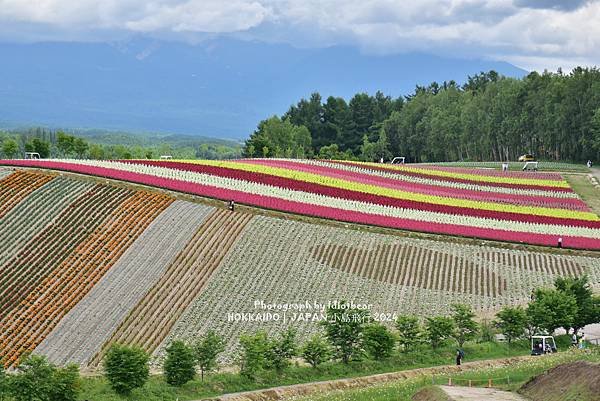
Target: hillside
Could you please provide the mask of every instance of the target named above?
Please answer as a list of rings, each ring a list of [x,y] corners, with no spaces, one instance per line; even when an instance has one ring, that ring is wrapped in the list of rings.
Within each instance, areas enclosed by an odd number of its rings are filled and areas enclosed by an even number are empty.
[[[600,401],[600,365],[584,361],[579,361],[557,366],[532,379],[522,387],[519,391],[533,401]]]
[[[478,313],[486,314],[508,304],[526,303],[534,288],[550,285],[557,276],[588,275],[594,288],[600,287],[600,259],[594,254],[553,251],[539,247],[534,250],[471,241],[447,242],[387,230],[383,233],[376,230],[297,217],[247,208],[228,211],[225,203],[133,184],[50,170],[0,168],[0,326],[0,349],[8,364],[13,364],[25,350],[41,353],[58,363],[74,362],[84,366],[96,366],[107,346],[113,342],[139,344],[159,359],[171,339],[191,339],[213,328],[229,339],[228,356],[235,347],[238,334],[263,327],[272,332],[293,324],[304,335],[316,331],[317,323],[311,319],[322,311],[317,307],[342,299],[372,306],[372,311],[384,322],[402,311],[425,315],[447,312],[452,302],[469,302]]]

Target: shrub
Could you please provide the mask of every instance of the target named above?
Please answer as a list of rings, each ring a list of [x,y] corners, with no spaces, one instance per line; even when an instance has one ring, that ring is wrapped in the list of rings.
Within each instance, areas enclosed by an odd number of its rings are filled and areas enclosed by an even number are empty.
[[[363,333],[363,344],[366,351],[371,357],[377,360],[385,359],[391,355],[395,344],[395,337],[388,329],[388,328],[379,323],[374,323],[365,327]]]
[[[17,369],[17,374],[12,377],[10,381],[10,393],[16,401],[49,400],[52,389],[55,367],[49,363],[45,357],[34,355],[28,355],[23,358]]]
[[[209,372],[217,368],[217,356],[225,350],[225,343],[223,339],[213,331],[211,330],[206,333],[203,339],[198,342],[195,347],[195,353],[197,362],[201,371],[201,379],[204,380],[204,375]]]
[[[514,340],[519,338],[523,335],[527,325],[527,315],[524,309],[520,306],[513,307],[507,306],[499,311],[496,315],[497,319],[494,324],[501,332],[505,337],[509,345]]]
[[[301,353],[304,360],[308,363],[314,368],[318,367],[318,365],[329,360],[332,354],[331,349],[326,341],[321,335],[317,334],[307,341],[302,349]]]
[[[270,368],[274,368],[278,371],[281,371],[289,365],[290,359],[297,355],[296,338],[296,331],[290,328],[281,334],[280,338],[271,340],[269,341],[269,345],[265,357],[265,367]]]
[[[163,367],[165,378],[167,383],[174,386],[181,386],[194,378],[196,372],[195,371],[196,357],[192,348],[181,341],[175,341],[166,348],[166,353],[167,355]]]
[[[426,336],[431,346],[435,349],[444,344],[447,339],[451,337],[454,331],[454,322],[451,317],[439,316],[434,317],[430,317],[426,319]]]
[[[137,347],[129,347],[118,344],[113,344],[107,352],[104,363],[104,368],[106,377],[112,388],[117,394],[124,395],[128,395],[135,389],[143,386],[149,378],[149,369],[148,364],[149,358],[145,351]]]
[[[451,336],[457,341],[458,346],[462,348],[465,342],[474,339],[478,331],[478,326],[474,319],[475,315],[470,306],[462,304],[455,304],[451,306],[452,310],[452,319],[454,323],[454,329]]]
[[[56,369],[53,376],[52,385],[50,392],[50,400],[55,401],[77,401],[81,385],[78,365],[69,365],[65,367]]]
[[[242,349],[242,353],[240,357],[240,374],[250,379],[254,379],[257,373],[265,367],[266,361],[265,357],[270,347],[269,340],[265,331],[260,331],[251,335],[245,334],[240,337],[239,341]]]
[[[343,301],[334,306],[328,307],[326,313],[326,319],[320,323],[325,327],[326,336],[331,345],[332,345],[337,357],[347,364],[353,358],[359,357],[362,346],[362,333],[365,326],[368,322],[370,318],[368,311],[352,308],[348,308],[346,303]]]
[[[398,331],[398,342],[402,352],[408,352],[422,342],[423,338],[423,330],[417,317],[408,315],[400,315],[396,321],[396,327]]]

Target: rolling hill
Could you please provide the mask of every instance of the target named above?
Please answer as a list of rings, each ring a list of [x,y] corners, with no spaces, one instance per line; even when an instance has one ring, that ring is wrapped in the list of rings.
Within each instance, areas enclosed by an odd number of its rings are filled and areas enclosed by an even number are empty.
[[[140,345],[160,361],[166,345],[173,339],[192,339],[214,328],[228,339],[226,360],[233,354],[239,333],[264,328],[273,333],[293,324],[303,334],[314,332],[323,306],[341,299],[368,305],[379,320],[389,323],[397,313],[435,314],[446,313],[453,302],[468,302],[483,316],[505,305],[526,303],[534,288],[551,284],[556,277],[587,274],[596,290],[600,287],[600,259],[596,252],[566,251],[446,237],[418,235],[401,231],[302,216],[245,206],[227,211],[226,202],[207,199],[208,193],[190,195],[193,191],[132,180],[112,162],[112,174],[81,161],[4,161],[0,164],[27,164],[31,167],[0,167],[0,356],[12,366],[25,351],[39,352],[58,364],[73,362],[90,369],[98,365],[107,347],[114,342]],[[577,197],[555,196],[556,210],[569,212],[569,218],[589,216]],[[451,170],[485,186],[515,190],[512,186],[490,185],[499,175],[477,170]],[[527,191],[545,191],[536,184],[565,188],[559,174],[530,175]],[[193,166],[212,167],[212,177],[232,166],[203,164]],[[441,182],[450,170],[428,168]],[[122,161],[123,168],[159,168]],[[162,167],[177,182],[179,169]],[[96,168],[94,175],[82,168]],[[297,173],[296,179],[311,177]],[[251,185],[243,189],[250,195]],[[148,180],[159,176],[146,174]],[[264,166],[258,162],[246,166]]]

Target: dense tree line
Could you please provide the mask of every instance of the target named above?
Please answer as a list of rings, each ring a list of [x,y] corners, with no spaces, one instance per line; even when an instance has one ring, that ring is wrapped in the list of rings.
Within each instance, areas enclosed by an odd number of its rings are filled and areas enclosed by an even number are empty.
[[[329,97],[325,101],[316,93],[292,106],[281,118],[276,116],[262,122],[246,142],[244,152],[247,157],[288,157],[357,158],[372,161],[401,155],[414,162],[449,161],[515,160],[522,153],[532,153],[542,160],[582,161],[600,159],[600,70],[596,68],[576,68],[570,73],[533,72],[521,79],[503,77],[492,71],[468,77],[467,82],[462,86],[453,81],[416,87],[415,92],[405,97],[393,98],[378,91],[374,97],[364,93],[357,94],[348,101],[338,97]],[[302,131],[305,127],[310,135],[310,144],[303,136],[300,142],[292,131]],[[272,124],[280,126],[278,131],[271,129]]]

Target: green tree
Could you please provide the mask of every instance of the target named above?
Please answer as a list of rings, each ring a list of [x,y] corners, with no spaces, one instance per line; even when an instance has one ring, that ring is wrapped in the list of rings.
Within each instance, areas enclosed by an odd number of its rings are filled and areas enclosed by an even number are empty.
[[[454,324],[454,329],[452,336],[457,342],[458,346],[462,348],[465,342],[473,339],[476,337],[478,330],[478,326],[474,319],[475,315],[470,306],[462,304],[455,304],[451,306],[452,312],[452,317]]]
[[[250,158],[253,158],[256,151],[254,145],[250,144],[246,149],[246,156]]]
[[[69,157],[74,151],[75,145],[75,137],[67,134],[59,130],[56,135],[56,146],[61,156],[65,157]]]
[[[424,333],[418,318],[416,316],[404,315],[400,315],[397,319],[395,325],[398,332],[398,342],[402,352],[409,352],[422,342],[422,338]]]
[[[80,158],[84,158],[86,153],[88,152],[89,147],[88,143],[84,140],[80,138],[75,138],[73,142],[73,151],[79,159]]]
[[[53,385],[53,379],[55,372],[55,367],[50,364],[45,357],[34,355],[29,355],[24,357],[17,367],[17,374],[11,377],[10,384],[10,393],[13,397],[15,401],[44,401],[49,400],[52,393]]]
[[[137,388],[143,387],[149,377],[149,367],[148,365],[149,357],[145,351],[138,347],[130,347],[119,344],[113,344],[107,352],[104,362],[104,367],[105,375],[113,390],[120,395],[127,395]]]
[[[394,336],[387,327],[379,323],[373,323],[366,326],[363,331],[363,344],[365,349],[369,356],[377,360],[387,359],[392,353],[396,340]]]
[[[42,140],[38,138],[34,138],[25,144],[25,148],[26,152],[38,152],[41,158],[48,158],[50,154],[50,143],[46,141]]]
[[[107,158],[103,146],[96,144],[91,144],[89,148],[89,156],[91,159],[98,160],[102,160]]]
[[[577,306],[577,311],[573,320],[572,327],[575,332],[589,324],[600,322],[600,311],[594,301],[593,292],[590,286],[588,277],[585,275],[577,278],[566,278],[558,277],[555,281],[555,287],[560,291],[575,298]]]
[[[67,365],[66,367],[55,369],[52,380],[52,385],[50,390],[49,401],[77,401],[81,388],[81,383],[79,369],[77,365]]]
[[[266,364],[266,356],[270,349],[270,341],[265,331],[260,331],[253,334],[245,334],[241,336],[239,340],[241,347],[241,354],[239,362],[240,366],[240,374],[250,379],[254,379],[259,371],[265,368]]]
[[[518,339],[523,336],[524,333],[527,326],[527,315],[525,309],[520,306],[513,307],[509,306],[504,306],[496,315],[495,325],[505,337],[509,345],[510,345],[513,340]]]
[[[527,315],[533,330],[540,329],[544,330],[551,335],[558,327],[568,328],[572,326],[578,311],[575,297],[558,290],[550,289],[539,289],[535,291],[534,301],[530,302],[527,308]]]
[[[289,365],[291,358],[297,356],[298,352],[296,344],[296,331],[292,327],[281,333],[280,338],[273,339],[269,341],[269,346],[265,356],[265,366],[268,368],[273,368],[280,372]]]
[[[455,328],[453,319],[451,317],[439,316],[431,317],[426,318],[425,329],[426,337],[433,349],[437,349],[447,341],[453,335]]]
[[[202,381],[204,380],[204,375],[209,372],[217,368],[217,356],[225,350],[225,343],[222,337],[218,335],[210,329],[201,340],[197,342],[195,347],[196,359],[200,369]]]
[[[166,358],[163,365],[163,369],[165,377],[167,383],[173,386],[181,386],[194,379],[195,373],[196,358],[193,349],[181,341],[175,341],[166,348]]]
[[[301,351],[301,354],[304,360],[308,363],[314,368],[316,368],[322,363],[330,360],[332,353],[331,349],[325,338],[319,334],[314,335],[306,342]]]
[[[2,144],[2,152],[6,158],[13,158],[17,155],[19,151],[19,147],[17,142],[14,139],[10,138],[5,140],[4,140]]]
[[[326,319],[321,322],[325,329],[327,339],[333,348],[335,354],[343,363],[347,364],[351,359],[360,357],[361,351],[363,344],[363,332],[364,328],[370,319],[370,315],[368,311],[354,308],[350,308],[346,302],[343,301],[327,308],[326,313]]]

